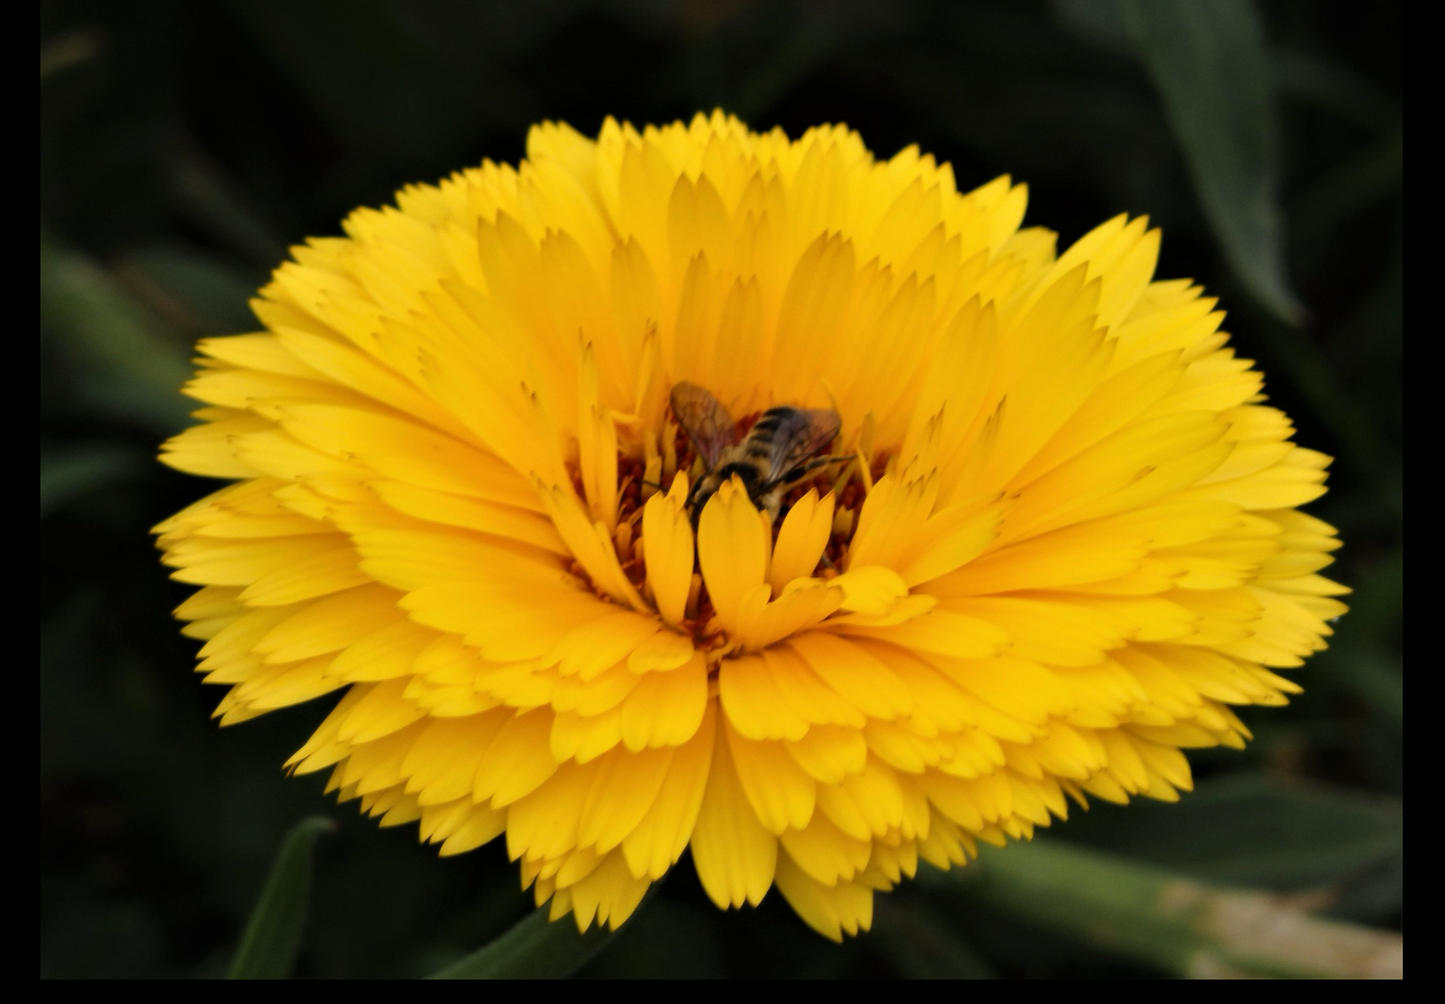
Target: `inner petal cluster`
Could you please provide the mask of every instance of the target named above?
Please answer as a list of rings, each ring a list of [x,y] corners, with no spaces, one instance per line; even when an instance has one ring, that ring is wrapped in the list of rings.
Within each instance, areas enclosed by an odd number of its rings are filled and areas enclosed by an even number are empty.
[[[895,600],[907,594],[900,582],[881,587],[874,576],[847,575],[848,549],[872,475],[887,465],[885,456],[867,464],[862,455],[802,479],[789,488],[777,519],[756,507],[741,480],[732,478],[703,504],[689,501],[691,484],[708,473],[690,440],[670,421],[659,435],[666,448],[645,450],[646,457],[618,456],[616,528],[611,535],[620,567],[628,582],[668,627],[692,641],[712,665],[727,655],[758,651],[787,636],[816,625],[840,611],[854,611],[860,602],[877,608],[883,601],[879,596],[865,597],[864,591],[892,587]],[[737,422],[740,438],[757,419],[756,412]],[[572,567],[578,576],[590,576],[580,561]],[[573,478],[579,495],[586,491],[583,478]]]

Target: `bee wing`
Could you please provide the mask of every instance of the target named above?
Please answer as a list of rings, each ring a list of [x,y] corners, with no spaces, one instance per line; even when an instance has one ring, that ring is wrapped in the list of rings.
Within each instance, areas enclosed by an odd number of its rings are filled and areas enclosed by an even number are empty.
[[[841,421],[837,412],[827,409],[792,409],[774,433],[768,458],[769,470],[765,480],[769,483],[782,483],[787,481],[796,469],[828,448],[840,431]]]
[[[679,382],[671,390],[671,405],[674,416],[692,442],[706,467],[710,469],[716,466],[726,450],[735,445],[739,439],[736,423],[717,399],[708,390],[689,382]]]

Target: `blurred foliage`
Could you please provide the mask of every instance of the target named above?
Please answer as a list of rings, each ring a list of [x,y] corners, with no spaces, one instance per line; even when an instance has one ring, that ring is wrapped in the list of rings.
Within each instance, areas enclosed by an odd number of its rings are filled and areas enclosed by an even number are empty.
[[[1097,2],[539,0],[524,4],[426,0],[232,0],[228,2],[50,0],[41,4],[41,533],[45,552],[41,636],[41,974],[49,976],[212,976],[225,974],[272,860],[292,827],[322,806],[320,777],[286,780],[278,768],[322,716],[321,708],[288,709],[219,736],[207,717],[219,696],[192,676],[194,650],[168,615],[189,590],[165,579],[145,531],[207,489],[150,461],[158,440],[186,423],[180,384],[195,337],[254,328],[245,303],[294,241],[334,232],[346,211],[484,158],[518,160],[529,124],[557,117],[591,133],[606,114],[654,123],[721,105],[761,128],[846,120],[883,156],[914,142],[952,162],[964,186],[1008,172],[1031,183],[1029,221],[1057,228],[1065,244],[1116,212],[1149,213],[1166,231],[1160,275],[1197,277],[1224,298],[1237,346],[1264,366],[1271,396],[1298,421],[1300,441],[1337,456],[1331,493],[1311,510],[1339,526],[1346,544],[1333,574],[1357,590],[1332,646],[1299,674],[1308,691],[1289,708],[1246,713],[1258,740],[1246,751],[1194,755],[1200,789],[1178,805],[1099,806],[1055,828],[1053,839],[1107,851],[1208,881],[1298,894],[1333,917],[1399,929],[1402,911],[1402,8],[1229,0],[1176,4]],[[759,910],[725,915],[711,909],[686,863],[582,973],[599,976],[1130,976],[1166,971],[1003,907],[970,884],[915,883],[879,900],[874,932],[840,948],[813,935],[772,895]],[[422,975],[465,956],[524,916],[530,906],[500,845],[447,861],[415,845],[414,827],[381,832],[349,806],[329,810],[338,831],[316,845],[314,889],[296,972],[308,977]]]
[[[227,974],[230,979],[284,979],[290,977],[304,937],[306,917],[310,906],[314,867],[314,848],[319,837],[335,830],[335,824],[327,817],[313,816],[302,820],[287,834],[241,937]]]
[[[553,922],[550,907],[534,911],[502,934],[479,949],[429,975],[430,979],[550,979],[567,977],[581,969],[616,938],[619,930],[596,924],[579,934],[574,924],[564,919]],[[638,905],[638,912],[644,913],[660,886],[653,884],[644,895],[645,902]]]

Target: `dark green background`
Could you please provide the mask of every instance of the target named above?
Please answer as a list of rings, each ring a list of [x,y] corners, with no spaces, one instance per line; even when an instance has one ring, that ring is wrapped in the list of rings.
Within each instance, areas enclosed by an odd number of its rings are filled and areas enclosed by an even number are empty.
[[[1330,495],[1309,509],[1339,526],[1346,545],[1332,574],[1357,590],[1332,648],[1298,674],[1308,691],[1288,709],[1244,712],[1259,739],[1246,751],[1194,755],[1200,790],[1179,806],[1095,807],[1054,834],[1222,882],[1315,891],[1332,914],[1384,928],[1401,924],[1402,16],[1398,4],[1271,2],[1259,7],[1277,110],[1243,109],[1280,156],[1275,206],[1283,217],[1285,276],[1305,310],[1292,326],[1214,235],[1196,152],[1178,140],[1136,41],[1112,2],[531,2],[54,2],[41,3],[41,974],[48,976],[189,976],[221,974],[283,833],[307,813],[329,812],[340,828],[318,844],[314,899],[297,973],[312,977],[420,975],[491,938],[528,908],[500,845],[446,861],[416,844],[414,826],[387,831],[321,799],[322,775],[288,781],[278,768],[325,712],[309,704],[219,732],[207,717],[221,694],[192,675],[194,650],[168,614],[189,590],[165,579],[146,530],[211,487],[152,462],[157,442],[187,421],[177,387],[194,337],[254,328],[245,302],[295,241],[336,232],[346,211],[485,158],[517,161],[529,123],[559,117],[592,134],[606,113],[647,124],[722,105],[759,128],[847,121],[880,156],[913,142],[951,162],[964,189],[1006,172],[1031,184],[1028,222],[1058,229],[1064,245],[1118,211],[1148,212],[1165,230],[1160,276],[1194,276],[1223,297],[1236,345],[1265,369],[1270,396],[1298,421],[1300,442],[1337,456]],[[723,915],[707,904],[686,861],[660,894],[586,972],[613,975],[1147,975],[1152,971],[968,903],[909,887],[880,900],[876,932],[838,949],[806,930],[772,894],[760,910]],[[920,956],[911,934],[922,916],[947,950]]]

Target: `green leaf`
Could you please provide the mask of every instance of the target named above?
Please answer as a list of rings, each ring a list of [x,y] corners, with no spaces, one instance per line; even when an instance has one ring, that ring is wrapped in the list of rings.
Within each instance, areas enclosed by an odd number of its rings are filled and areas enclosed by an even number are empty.
[[[143,467],[140,458],[134,450],[104,444],[89,444],[42,449],[40,464],[40,515],[42,519],[71,500],[127,477]]]
[[[217,241],[268,269],[279,265],[286,253],[286,243],[262,209],[229,174],[224,166],[178,131],[166,136],[161,147],[161,160],[166,172],[171,196],[183,212]]]
[[[1161,98],[1169,122],[1186,161],[1201,206],[1235,273],[1258,301],[1287,322],[1297,323],[1303,310],[1290,287],[1283,264],[1280,210],[1277,199],[1277,138],[1271,65],[1258,12],[1249,0],[1118,0],[1145,66]]]
[[[333,134],[352,147],[369,169],[423,150],[433,156],[472,135],[478,120],[501,118],[511,123],[522,107],[539,99],[513,89],[492,54],[533,17],[547,18],[546,5],[461,5],[443,16],[376,0],[314,0],[305,4],[237,2],[227,4],[231,16]],[[453,56],[450,45],[418,44],[426,36],[460,32],[471,34],[464,59]],[[498,103],[497,93],[509,93],[509,100]]]
[[[113,277],[86,256],[61,246],[42,231],[40,245],[40,305],[42,329],[63,339],[78,368],[103,391],[98,400],[115,393],[131,404],[130,413],[146,418],[159,432],[171,433],[187,426],[192,405],[178,393],[193,371],[187,346],[122,289]]]
[[[1315,917],[1296,899],[1270,893],[1208,885],[1178,873],[1044,838],[1002,849],[986,848],[978,863],[949,873],[924,872],[919,878],[924,887],[964,896],[972,909],[989,908],[1065,934],[1086,944],[1189,977],[1400,977],[1402,970],[1402,941],[1399,934]]]
[[[974,945],[968,940],[955,922],[917,895],[902,889],[887,895],[875,896],[873,925],[869,942],[899,976],[908,979],[993,979],[996,974]]]
[[[335,829],[335,824],[325,817],[309,817],[293,828],[284,841],[249,919],[228,973],[231,979],[282,979],[290,976],[301,942],[311,894],[314,844],[320,835]]]
[[[69,31],[42,44],[40,51],[40,80],[42,85],[68,70],[94,61],[104,51],[104,40],[98,31],[82,29]]]
[[[1316,252],[1328,244],[1327,237],[1347,221],[1400,190],[1403,183],[1403,130],[1397,128],[1332,169],[1294,199],[1291,206],[1294,233],[1302,246]]]
[[[584,968],[574,971],[574,977],[585,979],[721,979],[726,977],[715,912],[710,904],[686,903],[660,896],[654,898],[645,910],[638,911],[617,932],[616,940]]]
[[[1283,48],[1275,54],[1274,65],[1276,83],[1282,98],[1297,100],[1331,112],[1348,121],[1370,128],[1399,129],[1400,104],[1383,88],[1348,62],[1316,50],[1293,48]]]
[[[217,257],[185,244],[151,246],[125,256],[116,266],[116,276],[160,316],[168,318],[179,330],[200,335],[230,334],[256,330],[259,324],[248,305],[265,279],[265,274],[251,274],[237,269]]]
[[[1391,799],[1368,797],[1322,785],[1287,781],[1253,773],[1239,773],[1204,782],[1175,805],[1145,801],[1119,808],[1101,804],[1071,820],[1066,834],[1072,840],[1082,839],[1092,846],[1171,869],[1205,881],[1286,891],[1318,890],[1346,894],[1367,876],[1388,872],[1402,856],[1403,824],[1400,803]]]
[[[430,979],[557,979],[571,975],[598,954],[616,933],[593,924],[585,933],[579,933],[571,916],[549,922],[547,909],[538,909],[487,945],[430,975]],[[646,907],[649,894],[638,907],[638,912]]]

